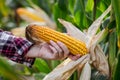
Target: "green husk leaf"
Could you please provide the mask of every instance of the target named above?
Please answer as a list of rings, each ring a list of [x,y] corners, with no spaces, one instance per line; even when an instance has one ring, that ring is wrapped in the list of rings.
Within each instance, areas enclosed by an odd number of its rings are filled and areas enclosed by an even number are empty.
[[[114,62],[116,58],[116,51],[117,53],[116,48],[116,40],[117,42],[116,34],[116,30],[115,29],[110,33],[109,38],[109,62],[111,69],[112,73],[113,72],[114,66]]]
[[[119,6],[120,0],[111,0],[112,2],[113,9],[115,13],[116,22],[117,26],[116,25],[117,35],[118,39],[117,37],[118,42],[117,40],[118,47],[120,50],[120,4]]]
[[[115,70],[114,76],[113,80],[119,80],[120,78],[120,49],[118,52],[118,58],[117,56],[118,59],[117,64]]]

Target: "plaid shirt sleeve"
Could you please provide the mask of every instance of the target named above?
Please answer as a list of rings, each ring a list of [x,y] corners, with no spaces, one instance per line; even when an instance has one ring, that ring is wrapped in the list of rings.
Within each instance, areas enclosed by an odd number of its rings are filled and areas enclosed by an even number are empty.
[[[30,48],[33,44],[27,40],[22,38],[14,37],[16,36],[12,35],[12,33],[5,31],[0,30],[0,54],[3,56],[5,56],[11,60],[16,62],[24,64],[30,67],[31,67],[34,62],[35,58],[31,58],[25,57],[26,54]]]

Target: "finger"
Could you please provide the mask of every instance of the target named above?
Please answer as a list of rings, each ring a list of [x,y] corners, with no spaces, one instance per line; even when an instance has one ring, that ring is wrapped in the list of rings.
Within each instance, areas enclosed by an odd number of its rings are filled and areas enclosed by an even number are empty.
[[[53,46],[49,45],[49,46],[53,53],[53,58],[58,58],[58,56],[59,56],[57,51]]]
[[[62,49],[61,49],[59,45],[58,47],[58,44],[51,40],[50,39],[50,44],[57,50],[60,58],[63,56]]]
[[[67,57],[69,53],[69,51],[65,44],[59,41],[56,43],[60,46],[64,53],[64,57]]]
[[[69,57],[70,59],[75,60],[79,59],[81,56],[80,54],[76,55],[74,55],[70,54]]]

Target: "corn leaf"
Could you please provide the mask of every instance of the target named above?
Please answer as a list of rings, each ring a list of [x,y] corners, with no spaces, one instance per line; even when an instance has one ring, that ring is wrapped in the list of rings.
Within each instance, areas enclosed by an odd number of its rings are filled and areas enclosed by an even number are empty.
[[[34,66],[41,72],[48,73],[51,71],[48,65],[45,60],[41,59],[36,59],[35,64],[34,62]]]
[[[117,27],[116,25],[117,35],[118,38],[116,39],[118,39],[117,44],[118,42],[118,47],[120,50],[120,4],[119,6],[120,0],[111,0],[113,8],[115,13],[116,23]]]
[[[69,7],[68,5],[69,10],[73,16],[74,12],[74,8],[76,0],[69,0],[69,5],[68,3]]]
[[[33,75],[35,79],[36,80],[43,80],[43,79],[46,75],[47,74],[40,72],[42,73],[34,73]]]
[[[85,8],[85,0],[76,0],[76,2],[74,8],[74,21],[77,25],[78,28],[82,30],[88,27],[89,23],[89,21],[86,15]]]
[[[88,12],[92,12],[94,4],[94,1],[92,0],[88,0],[86,6],[85,11]]]
[[[120,78],[120,51],[118,51],[118,55],[117,59],[118,57],[117,64],[115,70],[114,76],[113,80],[119,80]]]
[[[111,6],[109,6],[107,10],[97,19],[94,21],[88,29],[88,30],[87,34],[92,37],[95,35],[97,31],[100,26],[103,19],[110,11],[111,10]]]
[[[54,5],[53,10],[54,20],[55,20],[57,24],[59,29],[63,29],[63,28],[58,21],[58,18],[66,19],[67,15],[67,13],[63,11],[59,8],[58,3],[57,3],[55,4]]]
[[[112,74],[114,72],[115,62],[117,49],[115,48],[117,47],[116,44],[117,39],[116,36],[116,30],[115,29],[110,33],[109,38],[109,62],[111,69]]]
[[[21,79],[19,74],[16,73],[18,72],[13,71],[12,67],[9,63],[8,64],[6,60],[0,57],[0,74],[3,74],[1,75],[7,78],[7,79],[14,80],[18,80],[16,79],[23,80]]]

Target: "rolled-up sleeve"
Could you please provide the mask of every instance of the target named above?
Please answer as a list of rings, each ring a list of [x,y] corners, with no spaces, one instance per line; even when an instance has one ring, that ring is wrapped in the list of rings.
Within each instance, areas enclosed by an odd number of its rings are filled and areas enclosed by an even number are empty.
[[[16,62],[24,64],[30,67],[31,67],[34,62],[35,58],[24,57],[26,56],[24,55],[26,55],[28,51],[31,47],[33,44],[27,40],[23,38],[16,37],[13,35],[12,34],[12,33],[5,31],[0,30],[0,54],[3,56],[5,56],[11,60]]]

